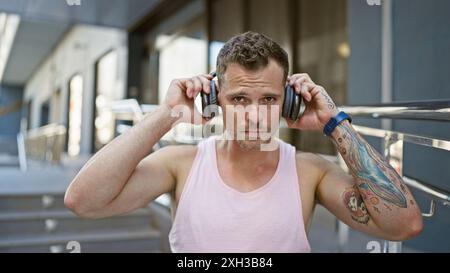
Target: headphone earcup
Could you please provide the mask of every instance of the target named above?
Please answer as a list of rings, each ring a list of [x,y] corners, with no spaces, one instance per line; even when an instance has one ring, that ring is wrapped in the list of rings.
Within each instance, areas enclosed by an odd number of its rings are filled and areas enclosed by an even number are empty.
[[[215,117],[216,113],[218,113],[217,95],[217,91],[214,80],[211,80],[210,85],[210,92],[209,94],[202,92],[201,91],[202,101],[202,116],[206,118],[211,118]]]
[[[295,121],[299,118],[299,114],[301,109],[302,100],[302,96],[298,94],[295,93],[295,97],[293,103],[294,103],[291,115],[291,119]]]
[[[218,93],[218,89],[216,88],[215,81],[213,80],[211,80],[210,85],[210,97],[209,95],[210,103],[210,114],[211,118],[213,118],[217,115],[215,114],[219,114],[218,109],[218,101],[217,97]]]
[[[205,117],[210,117],[208,116],[207,115],[206,110],[210,104],[209,94],[202,92],[201,91],[202,108],[202,116]]]
[[[282,112],[282,116],[285,118],[289,118],[290,114],[289,111],[289,106],[291,103],[292,86],[288,85],[285,87],[284,102],[283,100]]]
[[[291,116],[293,108],[295,97],[295,92],[292,86],[288,85],[287,85],[285,89],[285,97],[283,105],[283,117],[288,118],[286,119],[291,119]]]
[[[292,86],[288,85],[285,88],[285,96],[283,104],[282,115],[285,118],[295,121],[297,120],[301,109],[302,99],[301,95],[300,95],[296,93]]]

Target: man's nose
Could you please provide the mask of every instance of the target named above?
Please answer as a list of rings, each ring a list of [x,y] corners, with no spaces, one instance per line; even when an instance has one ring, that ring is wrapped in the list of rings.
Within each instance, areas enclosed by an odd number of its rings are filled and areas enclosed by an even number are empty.
[[[259,110],[260,105],[255,103],[248,106],[247,105],[246,114],[246,120],[250,123],[254,124],[258,124],[260,119]]]

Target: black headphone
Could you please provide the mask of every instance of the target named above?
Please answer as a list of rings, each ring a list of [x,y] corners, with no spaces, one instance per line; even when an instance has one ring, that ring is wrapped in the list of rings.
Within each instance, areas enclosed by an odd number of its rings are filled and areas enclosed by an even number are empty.
[[[302,96],[299,94],[297,94],[292,86],[288,84],[285,88],[285,93],[284,100],[282,108],[282,115],[284,118],[296,121],[299,117],[302,101]],[[202,116],[206,118],[211,118],[215,117],[218,112],[218,103],[217,98],[218,92],[215,83],[213,79],[217,76],[215,72],[213,72],[210,74],[213,78],[210,83],[210,93],[208,94],[201,91],[202,103]]]

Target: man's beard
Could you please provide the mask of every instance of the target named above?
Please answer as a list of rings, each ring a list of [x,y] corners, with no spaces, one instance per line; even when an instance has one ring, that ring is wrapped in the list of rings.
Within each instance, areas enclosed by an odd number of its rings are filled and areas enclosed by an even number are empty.
[[[261,145],[270,142],[270,138],[269,140],[256,139],[258,140],[236,140],[240,148],[245,151],[254,151],[261,150]]]

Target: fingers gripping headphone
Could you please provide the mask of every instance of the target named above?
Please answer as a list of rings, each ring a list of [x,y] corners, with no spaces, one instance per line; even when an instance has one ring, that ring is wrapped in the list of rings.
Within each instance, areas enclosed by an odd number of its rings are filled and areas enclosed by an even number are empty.
[[[301,95],[296,93],[294,89],[291,85],[287,84],[285,88],[285,94],[282,109],[282,115],[284,118],[296,121],[299,117],[301,106],[303,100]],[[218,95],[218,91],[215,84],[214,78],[217,76],[215,72],[213,72],[209,75],[214,76],[210,83],[210,93],[208,94],[201,91],[202,103],[202,113],[203,117],[207,118],[211,118],[215,117],[218,112],[218,101],[217,99]]]

